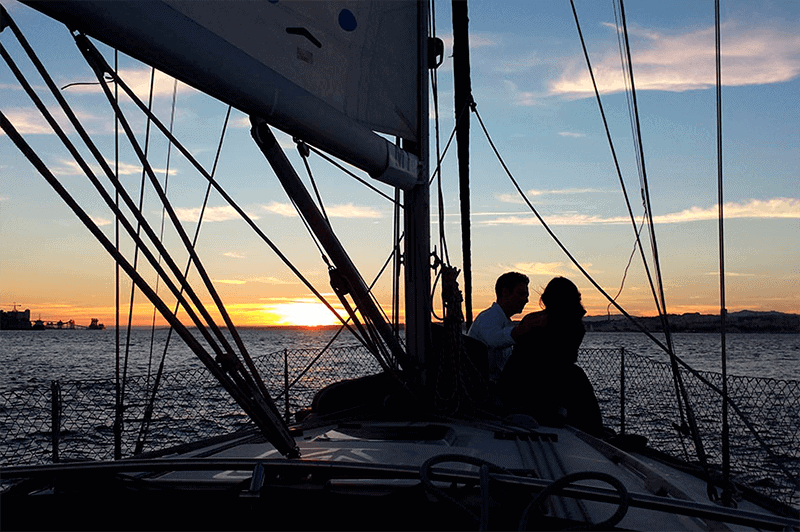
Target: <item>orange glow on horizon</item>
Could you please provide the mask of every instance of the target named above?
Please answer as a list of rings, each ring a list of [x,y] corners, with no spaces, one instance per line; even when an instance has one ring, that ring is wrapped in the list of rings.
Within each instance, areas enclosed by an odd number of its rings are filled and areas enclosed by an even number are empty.
[[[246,327],[292,326],[303,327],[319,327],[340,325],[339,319],[326,307],[315,298],[300,297],[292,298],[277,298],[260,302],[227,304],[226,308],[234,325]],[[82,306],[44,301],[17,306],[18,310],[30,309],[31,320],[41,319],[46,322],[68,321],[73,319],[78,326],[88,326],[92,318],[96,318],[108,328],[114,328],[116,311],[112,305]],[[668,310],[670,314],[698,313],[709,315],[719,315],[719,310],[714,304],[683,304],[675,303]],[[153,307],[145,303],[138,303],[134,306],[132,325],[137,327],[150,326],[153,322]],[[608,304],[591,296],[584,299],[584,305],[588,311],[587,316],[606,316]],[[774,309],[763,305],[729,305],[728,312],[734,312],[742,310],[769,311]],[[490,306],[493,300],[488,297],[478,297],[473,305],[473,317]],[[652,309],[635,306],[627,309],[632,315],[639,317],[649,317],[657,315]],[[538,302],[532,299],[521,313],[511,318],[516,321],[528,313],[540,310]],[[128,320],[128,308],[123,305],[120,309],[120,327],[124,328]],[[193,323],[182,309],[178,312],[178,319],[187,326],[194,327]],[[155,318],[155,327],[169,326],[167,321],[157,312]],[[224,326],[224,321],[213,308],[209,308],[215,322]],[[334,307],[340,315],[346,318],[346,312],[336,303]],[[798,314],[798,309],[790,308],[779,311]],[[12,311],[12,305],[1,305],[2,310]],[[619,315],[618,311],[613,306],[610,310],[611,315]],[[405,322],[404,314],[401,310],[400,321]],[[441,316],[441,310],[437,305],[436,314]]]
[[[296,301],[298,302],[283,303],[275,305],[271,310],[271,314],[274,314],[276,319],[271,325],[284,325],[313,327],[318,326],[335,325],[340,322],[333,313],[322,303],[316,302]]]

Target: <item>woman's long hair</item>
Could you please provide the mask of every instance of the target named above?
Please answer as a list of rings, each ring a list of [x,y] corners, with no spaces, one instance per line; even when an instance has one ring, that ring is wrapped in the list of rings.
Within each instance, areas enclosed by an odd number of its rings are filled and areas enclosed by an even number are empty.
[[[540,299],[548,314],[565,318],[580,319],[586,312],[581,302],[581,295],[576,285],[571,281],[564,277],[555,277],[549,282],[541,296]]]

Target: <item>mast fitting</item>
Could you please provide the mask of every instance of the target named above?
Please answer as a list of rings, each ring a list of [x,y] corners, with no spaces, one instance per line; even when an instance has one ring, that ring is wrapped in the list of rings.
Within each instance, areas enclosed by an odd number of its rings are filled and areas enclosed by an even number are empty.
[[[443,63],[444,55],[444,44],[441,38],[435,37],[429,37],[428,42],[428,69],[436,69]]]

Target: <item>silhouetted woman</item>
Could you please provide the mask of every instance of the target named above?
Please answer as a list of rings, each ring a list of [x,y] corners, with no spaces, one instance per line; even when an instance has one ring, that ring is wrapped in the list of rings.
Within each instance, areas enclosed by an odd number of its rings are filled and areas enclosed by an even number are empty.
[[[556,277],[550,281],[539,299],[545,310],[527,315],[523,320],[534,320],[542,324],[519,338],[500,378],[500,388],[504,404],[510,413],[522,413],[531,415],[542,425],[559,426],[567,423],[591,434],[602,435],[602,418],[594,391],[584,371],[576,364],[579,348],[585,334],[585,329],[582,321],[585,311],[581,302],[581,295],[574,283],[563,277]]]

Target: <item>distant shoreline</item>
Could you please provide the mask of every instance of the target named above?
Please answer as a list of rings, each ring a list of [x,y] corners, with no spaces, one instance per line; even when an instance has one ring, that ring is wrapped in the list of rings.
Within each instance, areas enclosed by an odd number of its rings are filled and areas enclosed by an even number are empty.
[[[775,312],[740,311],[727,314],[726,322],[726,332],[733,333],[800,333],[800,315]],[[707,333],[720,332],[720,316],[695,313],[687,313],[682,315],[668,314],[667,319],[671,332],[688,332]],[[583,318],[587,332],[638,332],[639,330],[632,322],[623,316],[616,315],[611,317],[601,316],[590,316]],[[664,332],[660,317],[635,317],[637,321],[650,332]]]
[[[737,311],[728,314],[726,322],[726,333],[800,333],[800,315],[776,312]],[[720,333],[720,316],[695,313],[680,314],[671,314],[667,316],[671,332],[688,333]],[[583,319],[587,332],[641,332],[638,328],[626,318],[620,315],[609,316],[587,316]],[[297,330],[311,331],[338,330],[342,325],[327,325],[313,326],[285,325],[238,325],[237,329],[245,330],[252,329]],[[633,317],[649,332],[662,332],[660,317]],[[133,325],[133,329],[150,329],[151,325]],[[170,329],[168,325],[156,325],[156,330]],[[106,331],[115,331],[114,325],[104,327]],[[187,328],[195,329],[193,324]],[[400,328],[405,329],[401,323]],[[125,330],[124,326],[119,330]]]

